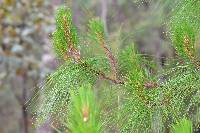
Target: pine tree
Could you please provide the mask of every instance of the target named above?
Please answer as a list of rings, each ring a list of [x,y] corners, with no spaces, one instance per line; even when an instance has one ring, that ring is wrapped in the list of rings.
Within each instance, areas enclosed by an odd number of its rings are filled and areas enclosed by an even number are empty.
[[[32,106],[32,110],[35,115],[37,125],[44,123],[47,118],[51,120],[53,124],[57,122],[64,125],[66,131],[77,133],[120,132],[152,132],[153,124],[157,115],[159,118],[160,126],[158,130],[164,132],[170,129],[171,125],[182,119],[186,118],[192,121],[195,129],[200,121],[195,116],[199,117],[200,91],[200,64],[195,49],[196,38],[200,35],[200,0],[181,0],[176,3],[177,5],[170,14],[171,16],[167,24],[169,31],[169,35],[176,50],[179,60],[172,60],[170,65],[161,73],[153,73],[155,63],[139,53],[134,45],[128,47],[119,52],[118,55],[114,55],[109,46],[108,40],[109,36],[105,32],[103,22],[99,19],[93,19],[89,21],[87,39],[94,45],[102,50],[104,54],[98,56],[96,55],[84,56],[84,51],[90,46],[82,46],[76,28],[73,24],[71,10],[64,7],[59,8],[56,15],[56,19],[57,25],[56,30],[53,34],[54,48],[58,58],[65,62],[52,74],[48,77],[41,89],[31,100],[31,105],[37,105],[36,107]],[[96,89],[99,82],[103,85]]]

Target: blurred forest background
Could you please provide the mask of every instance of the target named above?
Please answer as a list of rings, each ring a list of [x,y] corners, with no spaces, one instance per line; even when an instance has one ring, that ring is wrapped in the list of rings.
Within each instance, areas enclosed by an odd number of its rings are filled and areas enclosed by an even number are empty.
[[[34,92],[47,75],[53,71],[58,66],[58,62],[55,58],[55,55],[52,50],[52,33],[55,29],[55,23],[54,14],[58,6],[65,5],[71,8],[74,15],[74,21],[79,30],[83,31],[87,30],[85,25],[87,24],[89,19],[93,17],[101,17],[105,25],[105,30],[110,37],[109,38],[112,50],[116,52],[126,46],[135,43],[141,53],[151,57],[157,61],[157,66],[160,70],[164,66],[167,57],[171,57],[175,56],[174,51],[171,47],[166,31],[165,23],[171,9],[169,5],[173,4],[173,0],[90,0],[0,0],[0,133],[27,133],[31,132],[42,133],[52,133],[53,131],[51,127],[49,127],[48,123],[42,127],[35,129],[32,128],[32,124],[31,115],[25,111],[26,107],[25,103],[31,96],[32,92]],[[95,50],[98,54],[98,49]]]

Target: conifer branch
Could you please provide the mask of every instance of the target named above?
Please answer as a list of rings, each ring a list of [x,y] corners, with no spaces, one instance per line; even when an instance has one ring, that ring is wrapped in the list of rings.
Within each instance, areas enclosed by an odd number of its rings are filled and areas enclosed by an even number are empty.
[[[98,75],[102,78],[110,81],[116,84],[124,84],[124,81],[118,80],[117,77],[117,69],[116,60],[114,56],[110,50],[108,48],[105,43],[105,42],[104,38],[102,34],[98,32],[96,32],[96,37],[97,35],[98,40],[102,47],[110,63],[112,71],[112,77],[106,76],[106,74],[100,71],[96,70],[91,70],[93,69],[88,67],[90,66],[85,66],[90,69],[89,70],[93,72],[97,75]],[[77,62],[81,63],[80,56],[80,51],[75,48],[72,40],[72,36],[70,32],[70,27],[66,16],[63,16],[63,25],[65,37],[66,40],[68,45],[68,48],[64,55],[64,59],[72,58]]]
[[[93,38],[102,48],[106,56],[109,61],[112,72],[112,78],[115,80],[117,80],[117,62],[113,54],[106,45],[105,38],[105,36],[104,25],[102,21],[98,19],[92,19],[89,24],[89,29],[90,27],[91,32],[90,34]]]
[[[144,90],[145,88],[148,89],[156,88],[154,84],[155,84],[157,83],[149,82],[145,82],[143,86],[139,81],[136,81],[135,84],[136,89],[137,87],[136,92],[136,94],[140,99],[145,106],[149,107],[150,101],[149,101],[147,96],[144,94]]]
[[[144,96],[143,88],[140,87],[137,91],[137,94],[142,101],[145,105],[149,105],[149,102],[145,95]]]
[[[73,24],[70,10],[66,10],[65,8],[61,8],[58,12],[56,17],[57,27],[53,35],[54,39],[54,47],[59,57],[66,59],[70,59],[53,74],[49,78],[43,87],[41,87],[43,99],[34,99],[34,104],[39,100],[42,102],[39,108],[34,108],[34,114],[36,111],[36,118],[42,117],[36,121],[39,124],[44,122],[47,117],[65,117],[65,113],[68,116],[67,121],[67,130],[69,127],[69,132],[91,132],[95,133],[100,131],[101,122],[99,118],[98,106],[95,102],[95,97],[91,90],[97,79],[101,79],[113,83],[112,86],[119,85],[131,90],[124,94],[123,103],[119,107],[119,102],[118,100],[117,117],[117,122],[122,118],[122,124],[117,125],[120,132],[138,132],[151,131],[152,121],[159,111],[159,116],[163,123],[172,122],[167,120],[168,118],[172,118],[172,121],[180,119],[185,113],[187,117],[190,108],[196,107],[199,103],[196,92],[198,92],[199,84],[200,84],[199,75],[192,65],[188,65],[188,67],[179,66],[171,71],[171,73],[166,75],[167,78],[163,84],[152,80],[157,77],[155,76],[150,77],[148,66],[146,70],[141,66],[142,56],[138,55],[134,48],[129,48],[121,53],[121,55],[116,60],[114,55],[106,43],[106,38],[103,23],[99,20],[90,20],[89,27],[91,31],[90,36],[103,50],[106,57],[106,62],[102,61],[97,58],[91,58],[83,59],[77,46],[79,45],[77,33]],[[199,21],[190,21],[193,15],[189,12],[199,12],[199,4],[194,4],[194,0],[188,0],[181,2],[191,9],[185,10],[187,8],[180,8],[171,21],[170,26],[173,43],[179,55],[186,59],[199,68],[200,66],[194,51],[194,42],[198,27]],[[110,99],[111,104],[115,106],[116,102],[116,99]],[[118,77],[118,71],[126,78]],[[121,96],[117,93],[113,92],[114,96]],[[111,114],[116,118],[115,110],[111,110],[115,112]],[[115,121],[111,121],[111,125],[116,125]],[[93,131],[87,130],[89,129],[94,129]],[[112,72],[107,73],[110,69]],[[197,10],[193,10],[196,6]],[[108,107],[113,109],[113,106]],[[123,92],[127,92],[125,89]]]
[[[70,30],[69,23],[68,25],[67,17],[65,16],[63,16],[64,28],[65,39],[66,39],[68,46],[68,48],[65,54],[64,55],[64,59],[69,58],[67,57],[73,58],[75,62],[79,62],[77,61],[80,60],[80,51],[74,47],[73,41],[72,40],[72,36]]]
[[[119,80],[112,77],[107,76],[107,75],[99,70],[96,70],[92,68],[87,64],[84,62],[82,63],[82,67],[89,69],[87,70],[93,73],[103,79],[108,80],[116,84],[125,84],[125,81]]]
[[[105,53],[105,54],[107,57],[109,61],[111,66],[112,72],[113,77],[117,80],[117,62],[114,56],[107,46],[106,45],[105,40],[102,34],[97,32],[96,31],[96,35],[100,44],[102,47]]]
[[[185,52],[192,63],[199,69],[200,69],[200,65],[195,57],[194,53],[192,52],[190,47],[192,46],[190,46],[191,44],[190,40],[187,34],[186,36],[185,34],[184,39],[184,46]]]
[[[144,87],[148,89],[156,88],[159,87],[159,84],[155,82],[148,81],[144,83]]]
[[[65,39],[67,40],[68,46],[69,49],[73,47],[72,36],[70,32],[70,28],[68,23],[67,18],[66,16],[63,16],[63,21],[64,25],[63,28],[64,26]]]

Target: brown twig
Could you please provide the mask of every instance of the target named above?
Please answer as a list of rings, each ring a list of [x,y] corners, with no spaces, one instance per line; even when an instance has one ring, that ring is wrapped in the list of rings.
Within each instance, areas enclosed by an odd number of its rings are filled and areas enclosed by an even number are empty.
[[[73,45],[71,32],[70,34],[70,28],[69,24],[67,20],[67,16],[63,16],[63,24],[64,22],[63,26],[64,30],[65,38],[67,41],[68,45],[68,49],[70,49]]]
[[[114,56],[110,50],[108,48],[105,43],[105,41],[103,35],[100,33],[96,33],[98,40],[102,47],[105,53],[105,54],[107,57],[109,61],[111,66],[112,72],[114,78],[117,79],[117,62]]]
[[[65,15],[63,18],[64,25],[63,25],[65,37],[67,41],[68,47],[67,51],[65,52],[67,53],[65,53],[63,58],[65,59],[69,57],[75,60],[75,62],[78,62],[80,59],[80,51],[74,47],[74,45],[72,39],[72,35],[71,35],[69,23],[68,24],[67,18]]]
[[[96,70],[92,68],[87,64],[85,63],[81,63],[82,65],[82,67],[89,69],[87,70],[97,75],[103,79],[109,80],[110,81],[116,84],[124,84],[125,82],[126,81],[119,80],[108,76],[104,73],[98,70]]]
[[[144,85],[145,88],[150,89],[159,87],[159,84],[158,83],[149,81],[150,82],[145,82]]]
[[[200,69],[200,65],[197,60],[193,52],[192,52],[190,47],[191,43],[189,38],[188,35],[185,35],[184,38],[184,45],[185,51],[188,57],[193,64],[199,69]]]

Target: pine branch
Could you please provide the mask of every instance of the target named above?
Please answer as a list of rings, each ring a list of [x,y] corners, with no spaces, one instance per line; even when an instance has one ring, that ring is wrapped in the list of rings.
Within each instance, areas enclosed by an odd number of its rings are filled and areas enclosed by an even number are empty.
[[[159,86],[159,84],[155,82],[149,81],[148,81],[144,83],[144,87],[148,89],[158,88]]]
[[[185,5],[179,8],[170,21],[170,28],[172,41],[179,55],[185,59],[190,61],[188,67],[176,66],[168,76],[167,74],[167,79],[161,84],[155,81],[155,77],[143,64],[147,65],[147,62],[143,62],[143,57],[138,54],[135,49],[130,47],[122,52],[120,56],[118,62],[112,52],[106,44],[106,38],[103,23],[99,20],[94,20],[90,21],[91,36],[101,47],[105,55],[106,61],[95,58],[81,58],[81,53],[77,46],[78,44],[78,36],[72,21],[71,11],[62,8],[59,10],[56,18],[57,25],[56,30],[53,35],[54,39],[54,48],[58,56],[67,60],[54,74],[52,74],[47,82],[41,89],[42,96],[41,105],[36,106],[34,111],[36,118],[41,117],[36,121],[40,124],[45,121],[48,117],[57,118],[69,119],[70,126],[69,127],[72,132],[90,132],[88,129],[95,133],[100,131],[99,124],[99,116],[95,102],[94,96],[90,90],[98,78],[112,82],[112,87],[116,86],[119,84],[128,90],[123,90],[124,92],[128,92],[125,98],[122,99],[123,104],[119,106],[119,101],[117,101],[118,109],[113,112],[117,114],[117,122],[122,119],[122,123],[117,124],[119,131],[126,132],[137,132],[150,131],[152,127],[151,123],[154,119],[154,115],[159,111],[163,124],[167,123],[167,128],[175,119],[181,119],[185,115],[189,117],[189,111],[199,105],[196,93],[199,91],[199,74],[193,65],[200,69],[200,65],[195,56],[194,47],[195,37],[199,31],[200,26],[199,25],[200,20],[199,18],[192,19],[194,15],[199,16],[200,7],[196,0],[182,0],[180,5]],[[108,99],[115,105],[116,101]],[[121,76],[118,78],[118,68]],[[36,104],[39,100],[38,99],[34,100]],[[111,124],[116,124],[113,120]],[[111,69],[111,75],[108,75],[109,73]],[[173,120],[168,120],[169,117]],[[108,106],[111,108],[114,106]]]
[[[89,23],[90,32],[91,32],[90,34],[93,39],[101,46],[104,52],[110,63],[110,66],[112,71],[112,75],[115,80],[117,80],[117,62],[114,56],[107,46],[106,45],[105,38],[105,34],[103,22],[99,19],[92,19]]]
[[[58,56],[59,57],[65,60],[71,59],[75,61],[76,63],[79,59],[80,61],[80,52],[77,47],[78,43],[78,37],[76,29],[74,25],[73,25],[71,12],[70,10],[65,8],[66,7],[60,7],[57,12],[56,17],[56,30],[53,34],[54,47],[55,51]]]
[[[80,56],[80,51],[74,47],[75,45],[73,44],[72,37],[70,30],[69,23],[68,25],[67,17],[65,16],[63,16],[64,28],[65,37],[67,41],[68,45],[68,49],[64,57],[66,60],[69,56],[69,58],[73,58],[75,62],[78,62],[79,61],[81,57]]]
[[[192,63],[196,66],[199,71],[200,69],[200,65],[195,56],[193,50],[192,52],[190,46],[191,48],[190,44],[191,46],[191,42],[187,34],[186,36],[185,34],[184,39],[184,44],[185,52],[190,60],[191,62]]]
[[[96,70],[91,67],[90,66],[90,65],[84,62],[83,61],[81,66],[88,69],[88,71],[89,71],[95,74],[96,75],[97,75],[101,78],[112,82],[116,84],[123,84],[126,82],[121,80],[120,80],[107,76],[106,74],[99,70]]]
[[[97,32],[96,31],[96,35],[98,39],[98,40],[102,47],[105,53],[105,54],[107,57],[109,61],[111,66],[112,72],[113,77],[117,80],[117,62],[114,56],[110,50],[108,48],[105,43],[105,40],[102,34]]]

